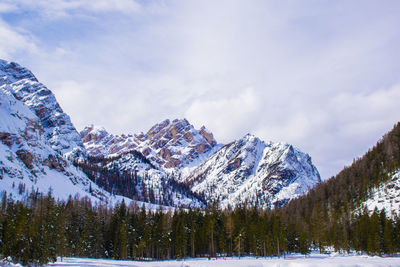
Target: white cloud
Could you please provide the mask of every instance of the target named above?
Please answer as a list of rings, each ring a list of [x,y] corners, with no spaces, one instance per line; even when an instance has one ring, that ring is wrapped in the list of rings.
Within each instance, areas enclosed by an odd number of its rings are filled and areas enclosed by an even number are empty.
[[[335,174],[335,170],[339,170],[346,165],[350,164],[353,158],[360,157],[380,139],[400,118],[400,110],[397,105],[400,101],[400,84],[388,88],[377,90],[369,93],[359,92],[339,92],[331,98],[320,104],[311,103],[314,99],[309,102],[309,107],[298,107],[284,114],[279,123],[266,122],[264,127],[256,128],[256,133],[265,139],[270,138],[274,140],[290,142],[311,154],[323,177],[327,178]]]
[[[373,2],[324,2],[304,1],[300,2],[238,1],[151,1],[31,0],[7,1],[0,9],[17,16],[5,23],[0,21],[0,38],[10,41],[0,43],[0,56],[22,60],[56,95],[61,105],[79,129],[90,123],[101,124],[114,133],[145,131],[153,124],[166,118],[186,117],[198,127],[204,125],[212,131],[218,141],[227,142],[241,137],[249,131],[266,140],[289,142],[310,153],[324,177],[332,175],[365,151],[398,119],[399,87],[393,86],[400,83],[400,56],[397,45],[400,41],[399,18],[400,5],[395,1],[389,1],[384,5]],[[28,52],[39,48],[40,52]]]
[[[209,96],[210,99],[203,99],[195,100],[186,111],[185,116],[196,125],[206,125],[216,136],[224,138],[218,142],[228,142],[242,135],[246,134],[253,125],[254,117],[259,116],[261,103],[256,91],[252,88],[245,88],[244,90],[236,95],[226,96],[215,99],[213,95]]]
[[[0,58],[7,59],[11,60],[17,53],[22,54],[30,53],[34,53],[38,50],[35,44],[34,39],[31,35],[22,30],[18,30],[10,26],[2,20],[0,18],[0,39],[2,40],[0,43]]]
[[[356,93],[346,92],[338,95],[331,100],[329,107],[330,112],[339,120],[339,134],[344,137],[362,137],[366,133],[371,133],[378,132],[395,123],[400,117],[400,110],[398,107],[398,103],[400,103],[400,85],[396,85],[388,89],[383,89],[377,90],[371,93]]]
[[[17,10],[17,8],[15,4],[11,3],[0,3],[0,13],[6,13]]]
[[[89,82],[85,83],[78,82],[71,80],[64,80],[57,83],[56,97],[59,102],[62,102],[62,109],[70,116],[72,121],[76,128],[80,129],[84,126],[88,125],[87,120],[93,119],[97,117],[97,113],[96,109],[91,108],[94,106],[102,106],[102,103],[99,103],[96,97],[96,91],[94,85]]]

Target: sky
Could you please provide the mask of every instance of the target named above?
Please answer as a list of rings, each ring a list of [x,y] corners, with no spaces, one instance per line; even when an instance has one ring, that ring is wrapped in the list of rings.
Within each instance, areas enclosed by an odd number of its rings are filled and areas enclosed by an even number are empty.
[[[400,1],[380,0],[320,0],[284,1],[252,0],[95,0],[0,0],[0,58],[16,62],[32,70],[36,77],[51,90],[78,130],[92,124],[103,126],[113,134],[146,132],[151,126],[165,119],[186,118],[197,128],[206,125],[219,143],[227,143],[251,133],[266,141],[287,142],[310,154],[323,179],[331,177],[373,146],[400,118]]]

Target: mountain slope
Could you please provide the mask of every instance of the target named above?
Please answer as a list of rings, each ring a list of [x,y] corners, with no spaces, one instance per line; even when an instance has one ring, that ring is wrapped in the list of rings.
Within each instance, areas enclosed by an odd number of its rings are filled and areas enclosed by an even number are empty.
[[[39,119],[47,139],[53,149],[63,154],[70,152],[74,149],[84,150],[82,142],[78,132],[72,124],[68,115],[64,113],[56,100],[54,95],[50,90],[37,80],[35,76],[28,70],[15,63],[0,60],[0,85],[2,89],[10,92],[18,100],[22,101]]]
[[[399,170],[389,175],[390,179],[386,182],[382,183],[377,187],[372,190],[370,196],[367,200],[363,202],[363,206],[364,206],[371,212],[375,210],[375,209],[380,210],[385,210],[388,216],[400,216],[400,170]]]
[[[260,207],[272,207],[281,205],[302,194],[321,181],[318,171],[312,163],[309,156],[295,149],[291,145],[279,143],[265,143],[258,138],[252,135],[247,135],[239,140],[226,145],[219,150],[200,166],[194,170],[184,179],[187,184],[191,185],[193,191],[204,196],[204,198],[210,201],[219,201],[223,207],[235,203],[243,203],[245,200],[248,204],[257,205]]]
[[[88,157],[84,160],[73,162],[81,170],[94,182],[109,193],[125,196],[130,199],[161,205],[178,207],[182,206],[203,207],[205,203],[201,199],[188,188],[172,179],[166,172],[157,168],[139,152],[135,150],[131,150],[115,156],[101,157]]]
[[[56,196],[63,198],[67,198],[70,194],[74,195],[77,193],[83,196],[88,196],[94,199],[106,199],[107,195],[105,191],[90,182],[86,175],[75,168],[61,155],[59,151],[54,150],[54,142],[49,142],[47,133],[42,124],[42,120],[23,102],[15,98],[10,89],[9,84],[3,84],[0,89],[0,188],[14,194],[17,197],[22,198],[25,194],[35,190],[46,193],[51,189]],[[92,185],[92,192],[89,194],[89,189]]]
[[[54,197],[66,200],[70,196],[86,197],[97,202],[115,203],[124,199],[122,196],[111,194],[89,179],[85,173],[75,167],[71,160],[82,161],[86,159],[84,147],[79,134],[72,124],[68,115],[63,112],[51,91],[41,84],[29,70],[15,63],[0,60],[0,192],[5,191],[14,198],[19,199],[25,198],[32,192],[41,192],[47,194],[50,190]]]
[[[397,123],[392,130],[388,133],[371,149],[365,154],[353,162],[350,166],[345,168],[334,177],[318,185],[312,189],[304,196],[291,202],[283,210],[291,214],[302,214],[305,218],[310,217],[320,212],[328,214],[335,214],[336,218],[341,218],[342,216],[348,220],[349,214],[355,214],[366,211],[372,212],[376,207],[378,211],[385,209],[386,214],[389,216],[399,215],[400,191],[400,123]]]

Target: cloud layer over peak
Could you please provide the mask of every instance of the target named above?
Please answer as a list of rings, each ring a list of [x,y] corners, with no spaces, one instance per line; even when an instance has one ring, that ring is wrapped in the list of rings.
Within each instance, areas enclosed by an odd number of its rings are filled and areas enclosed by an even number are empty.
[[[0,42],[0,57],[16,61],[30,68],[39,79],[53,91],[64,109],[79,129],[91,123],[103,125],[112,133],[145,131],[153,124],[167,118],[186,117],[198,127],[204,125],[212,131],[218,141],[229,142],[251,132],[266,140],[289,142],[311,154],[324,179],[328,178],[372,146],[400,117],[400,110],[396,105],[400,100],[400,54],[397,47],[400,42],[400,3],[396,1],[300,1],[195,1],[71,0],[36,1],[24,0],[5,1],[0,4],[0,37],[6,42]]]

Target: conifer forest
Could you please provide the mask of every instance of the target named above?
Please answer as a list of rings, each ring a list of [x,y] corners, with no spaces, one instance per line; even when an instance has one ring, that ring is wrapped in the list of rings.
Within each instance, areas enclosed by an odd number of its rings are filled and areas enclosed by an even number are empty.
[[[352,215],[345,207],[332,212],[318,206],[314,208],[311,216],[306,215],[304,211],[293,213],[290,209],[274,211],[267,211],[243,205],[230,210],[221,210],[212,205],[204,210],[181,209],[174,212],[165,210],[149,211],[137,206],[128,206],[123,202],[114,208],[99,206],[94,207],[87,199],[70,199],[66,202],[55,201],[51,195],[32,194],[25,202],[16,202],[9,200],[3,195],[0,217],[0,250],[3,257],[11,256],[14,261],[25,265],[32,264],[39,265],[56,261],[57,257],[67,256],[101,258],[144,260],[167,259],[193,257],[213,257],[253,255],[258,257],[279,256],[294,252],[308,254],[313,248],[324,252],[329,246],[340,252],[353,250],[366,252],[373,255],[392,254],[400,250],[400,219],[389,219],[384,212],[374,212],[370,215],[362,211],[357,215]]]

